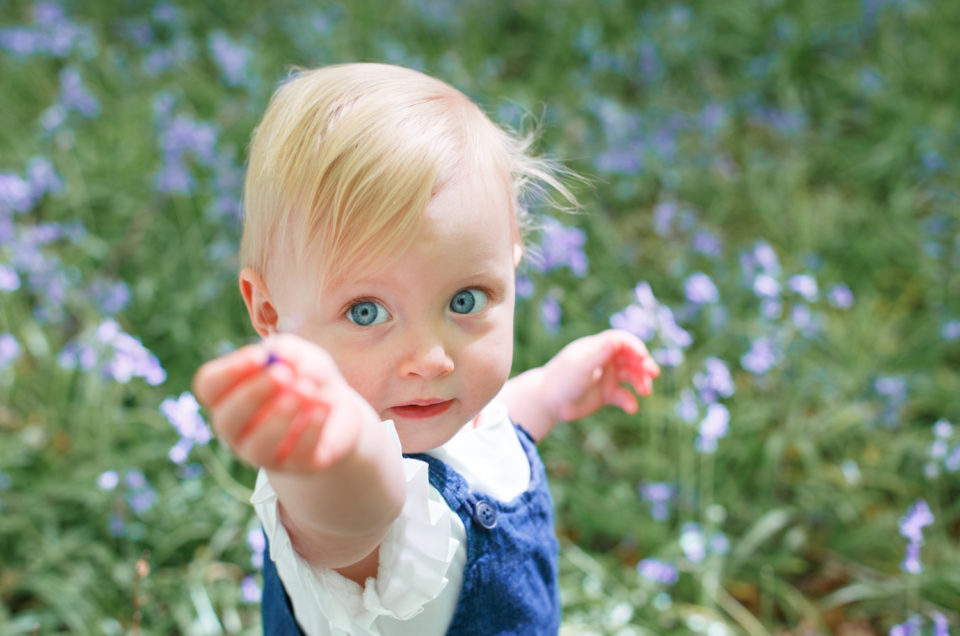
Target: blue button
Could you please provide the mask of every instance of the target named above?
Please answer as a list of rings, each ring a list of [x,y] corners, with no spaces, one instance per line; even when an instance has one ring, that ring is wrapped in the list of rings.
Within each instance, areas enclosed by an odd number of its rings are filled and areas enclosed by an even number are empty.
[[[489,502],[482,500],[477,502],[475,508],[474,519],[483,527],[489,530],[497,527],[498,517],[496,508]]]

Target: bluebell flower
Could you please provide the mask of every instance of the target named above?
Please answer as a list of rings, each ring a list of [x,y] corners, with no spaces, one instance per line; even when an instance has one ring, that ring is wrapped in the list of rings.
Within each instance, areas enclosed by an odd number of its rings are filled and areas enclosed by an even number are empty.
[[[761,337],[752,342],[749,350],[740,358],[741,366],[748,371],[756,375],[764,375],[779,362],[779,355],[774,346],[772,337]]]
[[[27,179],[30,191],[30,195],[34,201],[38,200],[47,193],[56,193],[61,191],[63,187],[63,179],[57,174],[49,160],[43,157],[35,157],[29,161],[27,168]]]
[[[565,226],[555,219],[546,216],[542,224],[542,235],[536,250],[531,251],[529,261],[531,267],[536,271],[543,273],[565,266],[569,268],[576,276],[581,277],[586,274],[588,262],[584,249],[586,234],[582,229]]]
[[[812,302],[817,300],[819,292],[817,283],[815,278],[806,274],[800,274],[789,277],[788,281],[788,285],[791,290],[803,297],[807,301]]]
[[[913,636],[921,631],[922,623],[922,618],[916,614],[902,624],[895,625],[888,631],[888,636]]]
[[[253,604],[261,602],[262,591],[259,585],[252,576],[245,576],[241,583],[241,598],[246,603]]]
[[[653,218],[654,230],[661,236],[667,236],[671,233],[674,218],[677,216],[679,209],[677,202],[672,200],[666,200],[658,203],[653,210]]]
[[[169,160],[179,159],[188,152],[207,165],[211,165],[214,161],[217,136],[215,129],[211,124],[194,120],[186,116],[181,115],[176,117],[164,127],[160,134],[160,144],[164,157]]]
[[[819,321],[816,315],[805,305],[795,305],[791,310],[791,319],[795,327],[805,336],[810,337],[816,334],[819,329]]]
[[[99,308],[104,315],[109,316],[117,313],[121,311],[129,304],[131,297],[129,287],[124,281],[109,281],[99,278],[92,282],[88,289],[88,293],[94,298]]]
[[[206,445],[212,438],[212,433],[199,412],[200,407],[193,394],[187,391],[182,393],[177,399],[167,398],[160,404],[160,410],[168,420],[177,430],[181,438],[169,453],[169,458],[177,464],[183,464],[192,448],[196,444]]]
[[[706,556],[706,538],[699,524],[693,522],[689,522],[682,525],[679,541],[679,543],[685,557],[690,561],[694,563],[701,563]]]
[[[96,329],[95,336],[98,341],[112,348],[112,357],[104,364],[104,370],[106,374],[121,383],[125,383],[134,377],[141,377],[149,384],[154,386],[163,383],[166,379],[166,373],[155,356],[143,346],[140,340],[120,330],[119,325],[111,319],[107,319]]]
[[[34,199],[31,194],[31,189],[28,182],[13,172],[0,173],[0,218],[12,214],[26,212],[34,206]]]
[[[540,312],[540,318],[542,323],[548,331],[553,332],[557,331],[560,325],[562,314],[562,309],[557,299],[551,296],[547,296],[541,303]]]
[[[711,453],[715,451],[717,447],[717,440],[727,435],[730,416],[727,408],[723,405],[719,403],[708,404],[706,414],[700,424],[699,433],[695,443],[697,450],[704,453]]]
[[[85,87],[78,70],[72,67],[66,67],[61,70],[60,77],[60,102],[67,111],[73,110],[88,118],[95,116],[100,113],[100,103]]]
[[[99,359],[99,355],[94,347],[71,340],[64,347],[58,357],[58,363],[61,368],[68,370],[79,368],[84,371],[88,371],[95,367]]]
[[[781,302],[777,299],[771,298],[766,298],[761,301],[761,314],[768,320],[772,321],[777,319],[781,316],[783,307]]]
[[[678,402],[674,410],[679,418],[690,425],[699,417],[699,409],[694,392],[688,388],[684,388],[680,393]]]
[[[515,290],[516,296],[523,299],[530,298],[533,294],[535,290],[534,284],[530,277],[522,274],[516,277]]]
[[[263,569],[264,561],[266,550],[266,539],[261,529],[257,527],[249,530],[246,536],[246,540],[248,545],[251,550],[251,566],[257,569]]]
[[[126,472],[124,476],[124,482],[126,486],[126,500],[130,508],[135,514],[140,515],[152,508],[156,501],[157,495],[142,472],[136,469],[131,469]]]
[[[920,560],[920,548],[923,543],[923,528],[933,523],[935,519],[926,501],[921,499],[914,504],[899,521],[899,533],[908,540],[905,558],[901,566],[904,571],[915,574],[922,571],[922,564]]]
[[[0,291],[15,291],[20,288],[21,282],[18,274],[14,269],[6,265],[0,264]]]
[[[704,362],[704,369],[694,375],[693,382],[698,391],[701,401],[707,404],[716,402],[720,399],[732,396],[735,391],[735,386],[726,363],[715,357],[708,357]]]
[[[691,248],[693,252],[716,258],[722,255],[722,247],[719,238],[710,232],[703,230],[695,232],[691,242]]]
[[[668,518],[669,512],[668,504],[674,498],[676,491],[676,487],[663,482],[649,482],[641,484],[638,488],[638,491],[643,499],[650,503],[651,507],[651,517],[657,521],[664,521]]]
[[[637,570],[641,577],[651,582],[668,585],[672,585],[676,583],[678,579],[678,572],[676,567],[669,563],[655,558],[646,558],[637,563]]]
[[[781,269],[780,264],[776,253],[770,244],[764,241],[760,241],[754,245],[752,254],[754,261],[762,268],[765,273],[775,276],[780,274]]]
[[[941,328],[941,336],[944,340],[951,341],[960,339],[960,320],[952,320],[945,323]]]
[[[11,333],[0,333],[0,371],[11,365],[20,355],[21,349],[19,343]]]
[[[97,485],[100,490],[114,490],[119,484],[120,479],[118,473],[114,470],[107,470],[100,474],[97,479]]]
[[[719,299],[719,292],[716,286],[707,274],[700,272],[695,272],[686,279],[684,286],[684,292],[688,301],[695,304],[717,303]]]
[[[726,535],[720,531],[714,531],[710,536],[708,542],[708,547],[710,552],[717,555],[724,555],[728,553],[730,548],[730,542]]]
[[[934,636],[950,636],[949,631],[949,624],[945,615],[938,611],[932,611],[930,615],[934,622]]]
[[[843,284],[835,284],[828,289],[827,296],[828,302],[834,307],[842,309],[847,309],[853,305],[854,297],[852,292],[849,287]]]
[[[657,324],[656,315],[652,312],[637,304],[631,304],[621,311],[614,314],[611,318],[610,323],[612,327],[630,332],[645,342],[652,340],[656,333]]]
[[[753,290],[755,295],[761,298],[775,298],[779,296],[781,289],[780,283],[772,276],[766,273],[760,273],[755,278],[753,282]]]
[[[108,530],[111,536],[118,537],[123,536],[125,529],[125,524],[123,519],[119,514],[115,513],[110,516],[108,523]]]
[[[155,176],[154,183],[154,187],[158,192],[170,194],[190,194],[194,191],[195,185],[195,181],[191,173],[181,159],[173,159],[165,162]]]
[[[208,48],[216,64],[228,85],[237,86],[241,84],[247,75],[247,68],[251,53],[249,48],[236,44],[227,34],[221,31],[215,31],[208,37]]]
[[[944,467],[950,472],[957,472],[960,468],[960,444],[956,444],[944,461]]]

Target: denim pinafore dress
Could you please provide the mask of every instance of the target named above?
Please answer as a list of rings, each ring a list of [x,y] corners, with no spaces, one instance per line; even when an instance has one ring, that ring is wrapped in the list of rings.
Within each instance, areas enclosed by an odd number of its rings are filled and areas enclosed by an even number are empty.
[[[467,557],[457,607],[446,634],[462,636],[522,635],[526,636],[555,635],[559,632],[560,606],[558,586],[558,545],[553,524],[553,505],[544,468],[532,439],[523,429],[514,425],[531,467],[531,479],[527,490],[508,502],[501,502],[483,493],[470,490],[465,479],[442,461],[425,454],[404,455],[428,464],[430,484],[440,493],[448,505],[460,518],[465,528]],[[267,558],[263,570],[262,616],[265,634],[284,636],[302,634],[294,618],[292,609],[271,559]]]

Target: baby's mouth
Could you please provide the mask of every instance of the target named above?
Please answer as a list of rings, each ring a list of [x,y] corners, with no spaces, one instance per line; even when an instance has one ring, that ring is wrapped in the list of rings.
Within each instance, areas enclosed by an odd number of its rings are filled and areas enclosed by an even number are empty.
[[[433,417],[441,414],[447,411],[453,405],[454,400],[429,400],[417,401],[389,408],[394,414],[403,418],[412,419],[419,419]]]

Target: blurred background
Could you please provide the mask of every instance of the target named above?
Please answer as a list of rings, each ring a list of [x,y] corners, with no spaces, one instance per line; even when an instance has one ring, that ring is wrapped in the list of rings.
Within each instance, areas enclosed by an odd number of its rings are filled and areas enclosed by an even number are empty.
[[[247,142],[270,94],[291,69],[345,61],[385,61],[422,69],[462,89],[502,125],[539,135],[538,150],[585,178],[570,181],[584,209],[571,215],[534,199],[539,250],[520,270],[516,370],[542,363],[571,339],[615,325],[643,337],[665,371],[636,417],[610,409],[558,429],[541,445],[557,505],[565,634],[960,634],[960,82],[960,3],[949,0],[729,0],[721,2],[358,0],[348,3],[0,1],[0,634],[256,634],[263,548],[248,500],[254,475],[214,440],[188,388],[199,363],[254,339],[235,286],[242,184]]]

